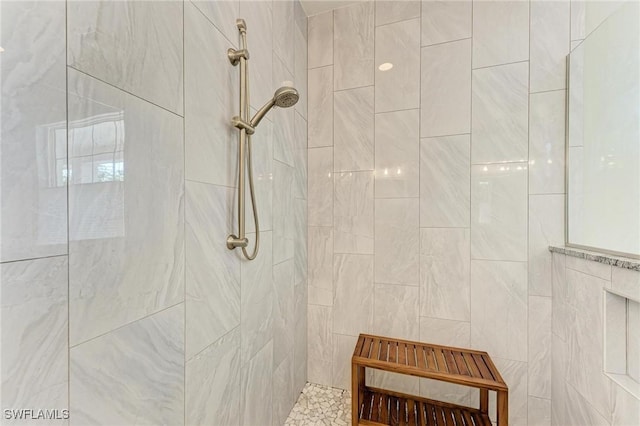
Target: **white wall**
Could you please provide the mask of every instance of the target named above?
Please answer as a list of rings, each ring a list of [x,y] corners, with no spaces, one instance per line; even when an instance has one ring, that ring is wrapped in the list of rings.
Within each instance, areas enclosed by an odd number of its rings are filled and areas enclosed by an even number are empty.
[[[605,338],[605,312],[615,307],[605,304],[605,289],[637,301],[640,297],[640,272],[553,253],[552,361],[552,425],[634,425],[640,423],[640,401],[623,387],[604,374],[606,367],[605,342],[614,340],[615,335],[625,334],[626,330],[618,330]]]
[[[283,424],[306,378],[306,18],[298,2],[288,1],[106,2],[2,2],[2,343],[2,408],[70,408],[70,424],[130,424],[143,421],[155,424]],[[225,248],[226,236],[236,229],[236,132],[228,123],[238,110],[238,68],[231,67],[225,51],[239,42],[235,21],[239,16],[247,20],[253,109],[261,107],[284,80],[294,81],[302,96],[295,108],[276,110],[262,122],[254,139],[254,162],[261,227],[261,250],[257,260],[251,263]],[[256,233],[251,223],[249,239],[253,241]]]
[[[570,51],[570,41],[583,38],[611,8],[597,6],[586,15],[581,3],[539,1],[373,2],[358,4],[309,17],[309,381],[349,388],[349,361],[358,333],[367,332],[488,350],[510,387],[510,424],[551,424],[551,360],[552,262],[547,246],[564,242],[564,159],[565,57]],[[454,401],[477,403],[476,396],[452,387],[385,376],[373,378],[380,384]],[[386,73],[377,67],[386,61],[394,64]]]

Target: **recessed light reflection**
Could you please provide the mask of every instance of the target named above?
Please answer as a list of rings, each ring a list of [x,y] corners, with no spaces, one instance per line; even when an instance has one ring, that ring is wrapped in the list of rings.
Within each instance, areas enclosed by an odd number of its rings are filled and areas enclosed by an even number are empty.
[[[4,50],[0,45],[0,53],[4,52]]]
[[[379,70],[383,71],[387,71],[393,68],[393,65],[394,64],[386,62],[388,63],[384,63],[379,66]]]

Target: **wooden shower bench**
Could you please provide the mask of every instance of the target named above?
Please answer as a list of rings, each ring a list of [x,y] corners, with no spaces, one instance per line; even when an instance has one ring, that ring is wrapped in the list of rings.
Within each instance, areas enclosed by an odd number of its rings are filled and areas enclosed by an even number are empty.
[[[352,359],[352,425],[405,425],[428,426],[492,426],[488,411],[489,402],[488,391],[497,392],[497,426],[508,426],[508,388],[489,356],[486,352],[361,334],[357,342]],[[367,386],[365,382],[365,368],[370,368],[473,387],[480,390],[479,409],[452,404]]]

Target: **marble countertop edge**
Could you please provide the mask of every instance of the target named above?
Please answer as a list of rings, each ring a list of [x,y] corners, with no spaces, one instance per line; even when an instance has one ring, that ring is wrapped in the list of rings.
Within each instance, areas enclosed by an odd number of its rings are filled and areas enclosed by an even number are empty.
[[[640,259],[636,259],[615,255],[591,251],[577,248],[561,246],[549,246],[549,251],[588,260],[631,270],[640,271]]]

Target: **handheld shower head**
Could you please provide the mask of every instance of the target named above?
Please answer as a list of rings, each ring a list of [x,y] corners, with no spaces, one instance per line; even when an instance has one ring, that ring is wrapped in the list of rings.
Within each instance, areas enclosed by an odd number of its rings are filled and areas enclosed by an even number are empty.
[[[288,86],[283,86],[276,90],[272,99],[263,106],[254,116],[251,120],[250,123],[252,127],[256,127],[266,114],[275,106],[283,108],[291,107],[297,103],[299,99],[299,93],[295,88]]]
[[[299,98],[299,94],[297,90],[293,87],[283,86],[278,89],[275,93],[273,98],[276,106],[283,108],[287,108],[293,106],[298,102]]]

